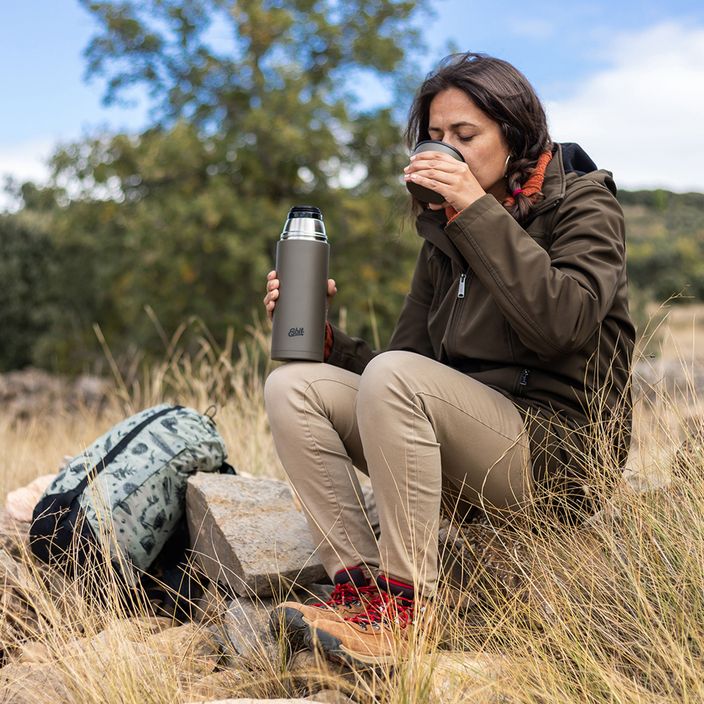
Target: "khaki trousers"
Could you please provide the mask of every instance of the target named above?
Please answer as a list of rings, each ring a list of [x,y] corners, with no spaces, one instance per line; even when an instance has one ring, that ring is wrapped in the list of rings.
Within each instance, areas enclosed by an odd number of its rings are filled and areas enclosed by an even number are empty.
[[[434,360],[410,352],[392,351],[375,356],[361,376],[329,364],[287,363],[273,371],[265,385],[265,403],[278,455],[303,506],[323,564],[330,576],[344,567],[363,564],[416,587],[417,591],[430,596],[436,587],[438,568],[438,529],[441,498],[454,494],[485,509],[515,508],[529,498],[531,483],[528,438],[521,415],[509,399],[479,382]],[[354,467],[369,475],[379,513],[381,536],[377,543],[364,511],[361,489]]]

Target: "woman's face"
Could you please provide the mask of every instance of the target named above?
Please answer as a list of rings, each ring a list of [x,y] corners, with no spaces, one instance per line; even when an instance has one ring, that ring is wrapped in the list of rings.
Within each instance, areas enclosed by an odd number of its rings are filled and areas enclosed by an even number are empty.
[[[485,114],[462,90],[452,87],[439,92],[431,101],[429,112],[429,134],[431,139],[440,140],[456,148],[463,156],[471,171],[484,191],[493,195],[501,202],[507,195],[504,177],[506,160],[510,152],[498,123]]]

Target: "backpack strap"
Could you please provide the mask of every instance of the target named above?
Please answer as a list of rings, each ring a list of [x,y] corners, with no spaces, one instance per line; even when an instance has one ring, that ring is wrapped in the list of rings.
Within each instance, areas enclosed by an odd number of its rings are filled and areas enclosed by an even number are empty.
[[[148,417],[125,435],[103,458],[87,472],[85,476],[71,492],[76,496],[82,493],[90,482],[94,480],[101,471],[114,460],[136,436],[148,425],[160,417],[175,410],[183,408],[182,406],[177,405],[168,407],[157,412]]]

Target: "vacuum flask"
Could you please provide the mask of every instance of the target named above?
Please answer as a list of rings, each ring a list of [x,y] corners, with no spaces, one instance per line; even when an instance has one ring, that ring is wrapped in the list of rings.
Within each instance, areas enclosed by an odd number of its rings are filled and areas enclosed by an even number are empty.
[[[322,213],[317,207],[302,205],[291,208],[279,240],[276,251],[276,272],[280,283],[279,294],[273,315],[271,359],[286,361],[302,360],[322,362],[323,358],[326,314],[329,249]]]

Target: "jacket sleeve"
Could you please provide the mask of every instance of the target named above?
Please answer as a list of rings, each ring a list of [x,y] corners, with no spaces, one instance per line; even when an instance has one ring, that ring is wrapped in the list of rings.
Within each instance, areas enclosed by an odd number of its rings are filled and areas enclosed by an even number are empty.
[[[594,334],[612,306],[625,265],[625,229],[622,211],[613,194],[598,181],[587,179],[569,189],[554,219],[548,252],[532,238],[491,195],[485,195],[463,211],[446,229],[446,233],[465,258],[477,277],[488,290],[523,343],[543,358],[550,359],[580,349]]]
[[[419,254],[411,283],[411,288],[405,299],[404,304],[390,341],[389,349],[411,351],[433,358],[433,349],[427,329],[427,318],[433,295],[433,289],[428,272],[429,245],[426,241]],[[373,350],[365,341],[349,336],[333,325],[333,345],[327,363],[361,374],[368,363],[379,352]]]

